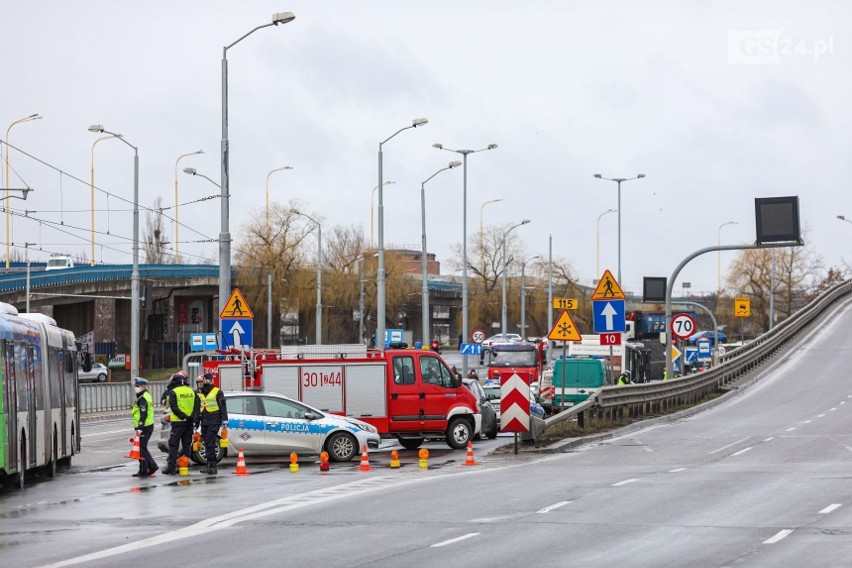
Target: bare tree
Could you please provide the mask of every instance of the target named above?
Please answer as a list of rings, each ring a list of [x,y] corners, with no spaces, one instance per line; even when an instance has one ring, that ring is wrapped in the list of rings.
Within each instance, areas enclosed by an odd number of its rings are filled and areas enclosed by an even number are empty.
[[[152,209],[146,212],[146,222],[145,233],[142,239],[145,255],[145,263],[152,264],[162,264],[173,260],[166,251],[166,245],[171,244],[165,240],[165,236],[163,229],[162,198],[158,196],[154,202]]]

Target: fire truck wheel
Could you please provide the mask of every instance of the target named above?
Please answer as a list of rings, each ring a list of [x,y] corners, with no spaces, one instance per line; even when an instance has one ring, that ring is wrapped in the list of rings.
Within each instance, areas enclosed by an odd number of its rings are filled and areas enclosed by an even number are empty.
[[[352,435],[342,432],[336,432],[330,436],[326,444],[327,450],[332,461],[341,462],[351,461],[358,452],[358,445],[357,441]]]
[[[407,450],[415,450],[419,448],[425,440],[422,438],[399,438],[398,440],[400,444]]]
[[[447,432],[446,440],[449,446],[454,449],[463,449],[467,447],[468,442],[472,440],[473,432],[470,422],[463,418],[454,418],[451,422]]]

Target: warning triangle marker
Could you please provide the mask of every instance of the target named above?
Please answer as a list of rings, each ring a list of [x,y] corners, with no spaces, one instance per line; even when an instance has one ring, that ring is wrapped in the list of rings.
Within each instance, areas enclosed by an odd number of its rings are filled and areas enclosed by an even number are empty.
[[[247,303],[243,295],[238,288],[234,288],[230,297],[220,313],[220,319],[225,318],[244,318],[253,319],[253,313]]]
[[[607,269],[602,276],[597,285],[592,295],[592,300],[597,300],[626,299],[624,293],[610,271]]]
[[[582,341],[581,335],[573,321],[568,310],[564,310],[547,336],[549,340],[558,341]]]

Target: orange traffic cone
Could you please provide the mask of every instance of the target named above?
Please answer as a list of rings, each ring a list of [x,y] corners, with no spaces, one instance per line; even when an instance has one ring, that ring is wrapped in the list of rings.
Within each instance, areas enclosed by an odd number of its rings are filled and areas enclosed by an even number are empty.
[[[132,444],[130,454],[124,457],[131,459],[139,460],[143,459],[141,455],[140,448],[140,432],[137,430],[135,434],[135,438],[131,438],[130,440]]]
[[[247,471],[245,460],[242,448],[239,449],[239,450],[236,468],[233,473],[237,475],[250,475],[250,472]]]
[[[372,469],[369,463],[367,448],[364,444],[362,451],[362,455],[360,464],[358,470],[361,471],[371,471]]]
[[[469,440],[468,445],[466,457],[466,461],[462,464],[465,466],[469,466],[480,465],[475,461],[473,451],[472,444]]]

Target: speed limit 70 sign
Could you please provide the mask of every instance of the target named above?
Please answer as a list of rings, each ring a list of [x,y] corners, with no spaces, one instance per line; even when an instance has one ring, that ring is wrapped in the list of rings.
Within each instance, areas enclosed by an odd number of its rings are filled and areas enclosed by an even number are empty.
[[[671,331],[674,336],[680,339],[686,339],[695,333],[696,329],[696,324],[694,319],[689,314],[681,313],[674,316],[671,321]]]

